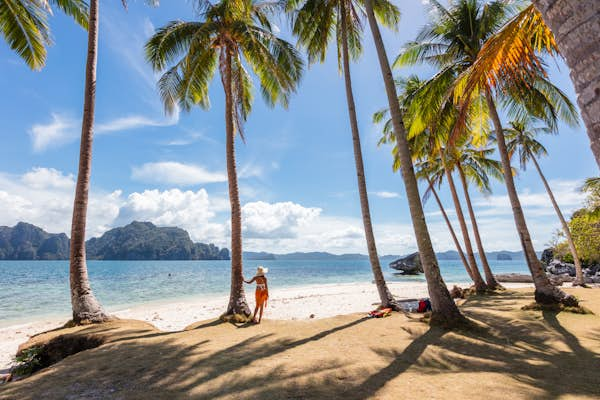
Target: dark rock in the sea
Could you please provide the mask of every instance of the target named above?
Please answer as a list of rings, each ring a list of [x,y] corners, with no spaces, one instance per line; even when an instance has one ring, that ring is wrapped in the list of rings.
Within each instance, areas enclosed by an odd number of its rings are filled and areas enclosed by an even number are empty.
[[[576,272],[574,264],[564,263],[558,260],[554,260],[549,263],[547,268],[547,272],[553,275],[560,275],[567,274],[573,277],[576,275]]]
[[[546,266],[550,264],[553,261],[554,257],[554,253],[553,248],[548,248],[544,249],[541,256],[541,260],[542,264],[546,265]]]
[[[512,258],[510,254],[501,252],[502,253],[498,253],[496,258],[500,261],[508,261],[512,260]]]
[[[416,275],[423,272],[423,270],[418,252],[417,252],[404,257],[390,263],[389,266],[393,269],[401,271],[405,275]]]
[[[507,273],[509,274],[501,274],[495,275],[497,281],[503,283],[533,283],[533,279],[532,279],[531,275],[525,274],[511,273]]]
[[[51,234],[36,226],[24,222],[20,222],[12,228],[4,226],[0,227],[0,260],[64,260],[69,258],[69,239],[64,233],[58,234]]]

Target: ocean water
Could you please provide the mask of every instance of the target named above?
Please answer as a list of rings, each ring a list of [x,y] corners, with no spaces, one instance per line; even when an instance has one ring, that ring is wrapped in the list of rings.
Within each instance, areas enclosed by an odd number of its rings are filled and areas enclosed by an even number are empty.
[[[205,297],[228,294],[230,281],[230,261],[88,261],[88,268],[91,284],[95,294],[102,304],[111,309],[159,301],[180,300],[192,297]],[[0,261],[0,328],[37,317],[64,316],[70,315],[70,303],[68,281],[68,261]],[[373,281],[368,260],[345,260],[339,261],[324,260],[288,261],[244,261],[245,278],[250,279],[259,264],[269,268],[269,284],[271,288],[324,284],[363,282]],[[441,271],[446,282],[470,282],[463,266],[458,260],[440,260]],[[494,273],[528,272],[524,260],[506,261],[489,260]],[[398,276],[388,266],[388,261],[381,261],[386,279],[392,281],[425,282],[424,276]]]

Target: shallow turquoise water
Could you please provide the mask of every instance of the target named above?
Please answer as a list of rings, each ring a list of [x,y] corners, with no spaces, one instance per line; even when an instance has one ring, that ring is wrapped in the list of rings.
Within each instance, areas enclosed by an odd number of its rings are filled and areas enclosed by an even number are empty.
[[[230,261],[88,261],[88,268],[92,287],[99,300],[107,307],[136,305],[154,301],[174,300],[194,296],[205,297],[228,294],[230,281]],[[69,316],[70,304],[68,282],[68,261],[0,261],[0,327],[26,318],[56,315]],[[346,260],[340,261],[321,260],[293,261],[245,261],[244,266],[248,278],[260,264],[269,268],[269,287],[278,287],[359,282],[368,282],[372,280],[370,265],[367,260]],[[440,260],[442,275],[447,282],[469,282],[468,277],[460,261]],[[528,273],[524,260],[512,261],[490,261],[494,273],[520,272]],[[424,281],[424,275],[405,277],[394,275],[387,262],[381,262],[388,281]]]

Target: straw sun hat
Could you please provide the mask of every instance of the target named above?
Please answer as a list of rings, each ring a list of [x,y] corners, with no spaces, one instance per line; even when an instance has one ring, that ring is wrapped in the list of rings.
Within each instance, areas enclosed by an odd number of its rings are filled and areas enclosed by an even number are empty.
[[[258,276],[264,276],[267,272],[268,274],[268,268],[266,268],[262,266],[258,266],[256,274]]]

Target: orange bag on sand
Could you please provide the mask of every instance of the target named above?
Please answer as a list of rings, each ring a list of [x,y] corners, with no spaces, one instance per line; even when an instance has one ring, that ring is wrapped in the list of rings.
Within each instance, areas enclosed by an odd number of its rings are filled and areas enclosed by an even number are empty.
[[[386,309],[376,310],[369,312],[368,317],[373,318],[382,318],[391,315],[392,309],[390,308],[384,308]]]

